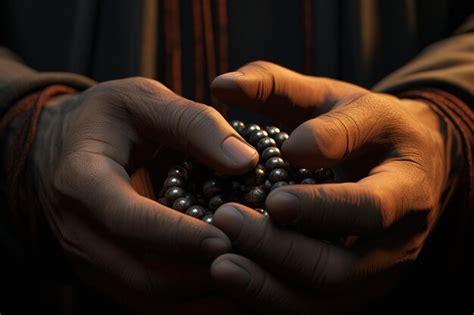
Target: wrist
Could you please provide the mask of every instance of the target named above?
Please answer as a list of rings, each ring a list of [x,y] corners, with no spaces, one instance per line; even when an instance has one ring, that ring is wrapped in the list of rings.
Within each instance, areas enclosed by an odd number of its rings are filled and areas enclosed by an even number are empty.
[[[51,202],[54,202],[53,185],[53,174],[55,169],[59,162],[59,159],[63,145],[63,135],[71,118],[71,114],[78,105],[76,93],[71,95],[61,95],[51,98],[45,105],[38,124],[36,138],[31,150],[30,157],[28,164],[27,175],[31,180],[31,184],[38,197],[39,204],[43,207],[49,207]]]
[[[29,233],[37,229],[37,220],[41,214],[37,211],[41,211],[38,201],[39,193],[44,186],[36,184],[37,174],[37,167],[33,153],[40,147],[44,150],[55,148],[45,145],[43,141],[38,141],[38,135],[44,134],[44,123],[40,128],[40,122],[44,116],[42,112],[48,102],[59,94],[70,94],[76,92],[72,88],[61,85],[53,85],[41,91],[28,95],[16,102],[2,118],[0,132],[3,136],[2,172],[5,183],[4,188],[8,202],[8,213],[12,220],[12,225],[17,226],[17,230],[24,230],[26,239],[31,239]]]
[[[457,186],[464,160],[462,152],[462,145],[460,136],[453,124],[439,108],[439,104],[427,98],[416,98],[416,96],[408,95],[413,98],[400,99],[406,111],[420,124],[420,127],[427,130],[426,135],[435,142],[437,155],[432,157],[433,162],[438,155],[442,161],[441,165],[437,165],[438,172],[443,176],[442,184],[439,193],[445,196],[440,202],[444,204],[447,202]]]
[[[414,99],[401,99],[402,105],[407,112],[418,126],[418,129],[424,130],[425,139],[433,150],[431,152],[431,158],[434,176],[433,183],[437,183],[433,193],[440,197],[448,187],[448,182],[452,161],[450,157],[453,147],[453,142],[449,140],[448,127],[443,119],[436,111],[433,104],[426,100]],[[437,201],[442,202],[442,200]]]
[[[439,115],[433,108],[433,105],[428,102],[428,101],[416,99],[401,99],[402,106],[405,110],[417,123],[421,125],[428,130],[429,134],[440,141],[445,142],[447,137],[446,130],[446,124]]]

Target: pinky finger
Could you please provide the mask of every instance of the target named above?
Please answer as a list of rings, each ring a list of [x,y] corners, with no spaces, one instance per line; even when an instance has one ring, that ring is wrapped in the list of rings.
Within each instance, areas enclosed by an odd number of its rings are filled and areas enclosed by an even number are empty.
[[[314,312],[314,301],[308,298],[307,293],[299,291],[287,286],[252,261],[244,257],[234,254],[225,254],[215,259],[211,266],[211,276],[219,287],[229,294],[241,304],[248,308],[253,312],[266,313],[307,314]]]

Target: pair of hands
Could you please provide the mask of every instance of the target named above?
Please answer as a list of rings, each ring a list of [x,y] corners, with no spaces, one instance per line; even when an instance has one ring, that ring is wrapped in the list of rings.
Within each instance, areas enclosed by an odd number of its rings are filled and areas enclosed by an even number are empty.
[[[233,297],[264,309],[303,313],[312,310],[334,310],[341,296],[348,295],[361,283],[378,283],[376,275],[416,258],[440,214],[440,200],[445,184],[448,169],[440,123],[427,104],[375,93],[345,82],[302,75],[267,62],[253,62],[234,72],[217,77],[210,88],[221,102],[234,106],[244,106],[268,115],[292,132],[282,149],[284,157],[292,164],[309,168],[339,166],[346,182],[333,184],[284,186],[273,191],[265,201],[271,220],[240,204],[226,204],[216,211],[213,226],[180,213],[138,194],[130,184],[130,173],[151,162],[164,167],[166,153],[155,149],[170,145],[219,171],[231,174],[245,173],[257,163],[257,155],[213,108],[179,97],[156,81],[138,78],[101,83],[79,95],[57,99],[43,112],[33,157],[36,167],[35,179],[42,184],[39,195],[45,215],[56,237],[83,279],[119,297],[126,293],[130,303],[137,305],[183,300],[213,294],[215,282]],[[330,243],[323,239],[339,239]]]

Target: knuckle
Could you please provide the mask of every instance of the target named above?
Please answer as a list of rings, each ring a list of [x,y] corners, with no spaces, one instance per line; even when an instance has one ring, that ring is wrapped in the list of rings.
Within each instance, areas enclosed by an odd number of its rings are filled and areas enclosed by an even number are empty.
[[[296,220],[295,224],[304,224],[310,222],[312,225],[320,227],[321,226],[325,226],[325,221],[327,217],[327,213],[333,211],[334,203],[330,201],[327,201],[328,195],[323,188],[315,185],[305,190],[300,190],[301,198],[304,203],[304,207],[301,208],[301,215]]]
[[[172,94],[172,92],[159,82],[154,80],[142,77],[131,77],[126,79],[113,80],[101,83],[91,89],[89,93],[91,93],[95,96],[103,100],[108,104],[115,106],[126,108],[133,108],[133,106],[141,106],[140,101],[147,98],[160,96],[165,92]]]
[[[245,65],[244,67],[259,68],[268,72],[271,72],[274,68],[279,67],[279,66],[271,62],[263,60],[255,60],[257,61],[253,61]]]
[[[200,130],[200,132],[206,132],[207,129],[209,133],[215,132],[218,126],[218,121],[223,119],[219,112],[215,109],[209,106],[195,103],[189,103],[188,105],[180,108],[180,112],[178,114],[180,118],[176,121],[178,122],[176,125],[178,135],[182,135],[184,139],[188,139],[192,137],[196,134],[195,130]]]
[[[249,295],[254,296],[256,301],[266,300],[265,299],[264,297],[266,293],[265,290],[267,287],[268,277],[266,273],[265,273],[260,277],[259,276],[258,280],[251,280],[247,286],[246,290]]]
[[[351,274],[351,270],[354,265],[354,257],[350,254],[340,249],[324,243],[320,248],[314,249],[314,257],[315,257],[310,276],[310,283],[314,286],[320,288],[327,288],[336,286],[343,283]]]
[[[124,239],[131,235],[140,235],[147,229],[143,224],[148,222],[144,217],[144,213],[137,203],[132,201],[127,198],[107,198],[101,202],[101,209],[95,209],[94,213],[97,219],[101,224],[108,235],[112,235],[118,238]],[[126,235],[122,235],[123,231],[127,231]]]
[[[279,265],[284,266],[291,263],[291,262],[294,258],[296,256],[295,253],[295,240],[292,238],[288,238],[288,242],[289,243],[285,244],[286,249],[277,259],[279,263]]]
[[[305,126],[306,129],[313,134],[315,148],[322,156],[334,159],[340,159],[344,157],[340,154],[347,154],[348,146],[347,128],[345,123],[339,116],[334,113],[328,113],[315,119],[314,124]],[[341,135],[345,141],[334,141],[334,139],[341,139]],[[341,144],[347,149],[341,150]],[[322,121],[322,124],[318,123]]]
[[[255,232],[245,233],[248,237],[254,234],[256,238],[251,241],[254,242],[254,247],[253,245],[252,250],[255,256],[259,257],[266,256],[269,246],[270,242],[275,242],[274,235],[269,220],[264,220],[260,225],[256,227]]]
[[[388,192],[390,191],[374,190],[370,194],[366,191],[366,195],[370,196],[368,198],[370,206],[369,211],[372,215],[374,221],[377,219],[380,223],[377,222],[376,227],[379,226],[379,230],[390,227],[396,219],[396,214],[399,213],[399,203],[393,198],[388,198],[386,197],[392,193]]]
[[[200,234],[199,228],[193,224],[189,224],[189,222],[185,220],[185,215],[180,215],[177,219],[176,224],[176,228],[174,228],[173,237],[169,246],[173,246],[178,254],[187,254],[190,249],[195,249],[192,247],[197,247],[200,242],[203,238]]]
[[[210,106],[199,104],[194,104],[190,105],[196,107],[196,109],[191,116],[190,120],[190,124],[194,126],[200,126],[205,125],[209,123],[211,123],[215,124],[218,119],[219,116],[220,119],[221,115],[215,108],[214,108]]]
[[[271,96],[280,91],[280,86],[286,86],[286,84],[281,84],[282,77],[280,75],[277,80],[277,76],[281,69],[283,68],[274,64],[270,62],[258,60],[250,63],[244,66],[244,71],[249,70],[257,79],[254,83],[256,85],[244,86],[249,82],[243,81],[239,81],[240,87],[243,90],[252,98],[261,103],[265,103]]]
[[[359,195],[360,200],[355,203],[364,209],[355,209],[364,211],[355,211],[356,215],[355,220],[358,220],[361,227],[364,232],[375,233],[381,232],[387,222],[386,218],[383,217],[384,213],[390,213],[394,210],[390,208],[391,204],[387,204],[387,200],[382,198],[380,194],[375,191],[371,191],[367,189],[362,189]]]
[[[71,195],[78,187],[78,180],[85,176],[83,171],[85,162],[82,161],[77,154],[71,154],[59,160],[61,161],[57,167],[53,176],[52,184],[55,191],[61,193],[65,195]]]
[[[313,286],[318,287],[322,285],[325,281],[324,276],[325,278],[325,268],[327,264],[328,253],[327,252],[327,246],[321,247],[313,247],[311,255],[312,259],[311,270],[309,274],[309,281]]]

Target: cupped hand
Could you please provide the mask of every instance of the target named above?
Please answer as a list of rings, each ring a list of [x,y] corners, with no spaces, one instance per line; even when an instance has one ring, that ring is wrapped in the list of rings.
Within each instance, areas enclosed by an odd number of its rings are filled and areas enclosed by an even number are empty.
[[[87,282],[119,297],[128,296],[123,302],[129,302],[136,298],[139,303],[160,303],[206,295],[212,288],[208,269],[212,259],[230,250],[231,244],[227,236],[216,227],[171,209],[139,194],[132,186],[130,178],[132,172],[146,163],[162,164],[159,148],[163,146],[172,147],[223,173],[238,174],[251,169],[257,162],[257,152],[246,144],[218,112],[208,106],[190,101],[177,95],[158,82],[142,78],[132,78],[101,83],[78,95],[57,98],[50,103],[42,115],[33,155],[40,198],[45,216],[56,238],[79,274]]]
[[[425,241],[441,214],[441,196],[445,189],[449,165],[440,121],[429,105],[417,100],[401,99],[391,95],[376,93],[348,83],[330,79],[302,75],[268,62],[253,62],[234,72],[217,77],[211,86],[214,94],[221,102],[234,106],[242,106],[270,115],[278,123],[292,130],[290,137],[282,146],[282,154],[291,164],[311,169],[337,166],[343,175],[338,183],[326,184],[284,186],[270,192],[265,205],[271,218],[260,216],[252,210],[237,204],[228,204],[221,207],[214,216],[215,225],[226,233],[232,241],[237,254],[224,254],[214,261],[211,272],[217,282],[236,296],[265,309],[276,309],[302,313],[333,310],[343,292],[361,298],[375,287],[375,294],[381,294],[392,270],[416,259]],[[362,303],[356,299],[353,303]]]

